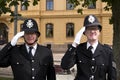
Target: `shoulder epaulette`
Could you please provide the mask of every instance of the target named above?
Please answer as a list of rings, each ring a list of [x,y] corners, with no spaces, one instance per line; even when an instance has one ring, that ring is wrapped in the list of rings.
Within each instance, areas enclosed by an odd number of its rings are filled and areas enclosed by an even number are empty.
[[[111,49],[113,48],[110,46],[111,45],[106,44],[104,44],[104,47]]]

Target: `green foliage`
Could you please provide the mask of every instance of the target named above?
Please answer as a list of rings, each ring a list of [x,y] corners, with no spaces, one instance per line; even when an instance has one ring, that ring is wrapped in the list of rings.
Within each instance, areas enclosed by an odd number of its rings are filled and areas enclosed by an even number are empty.
[[[23,3],[22,1],[22,5],[27,6],[25,7],[29,6],[29,1],[24,1]]]
[[[33,3],[34,6],[37,5],[39,0],[34,0]]]
[[[77,11],[78,13],[83,14],[82,11],[83,13],[83,9],[78,9]]]
[[[12,1],[9,3],[9,7],[17,5],[19,5],[18,1],[16,0],[17,1]]]
[[[26,7],[30,5],[28,4],[33,1],[33,6],[37,5],[39,0],[33,0],[29,1],[31,0],[26,1],[20,0],[0,0],[0,17],[2,13],[3,14],[10,13],[12,14],[9,16],[14,16],[14,13],[11,9],[12,5],[13,6],[19,5],[19,2],[22,2],[22,5],[25,5]]]
[[[112,0],[103,0],[101,1],[107,3],[107,5],[103,8],[107,11],[108,11],[112,9]]]
[[[7,6],[6,8],[7,5],[4,0],[0,0],[0,16],[2,13],[6,14],[6,12],[10,12],[11,11]]]
[[[82,7],[78,9],[78,11],[77,12],[82,14],[83,8],[84,7],[85,8],[89,7],[87,6],[91,4],[91,2],[94,3],[98,0],[69,0],[69,4],[70,3],[74,4],[74,8],[80,5],[82,5]],[[108,4],[103,8],[107,11],[108,11],[112,9],[112,0],[102,0],[100,1],[104,2]]]

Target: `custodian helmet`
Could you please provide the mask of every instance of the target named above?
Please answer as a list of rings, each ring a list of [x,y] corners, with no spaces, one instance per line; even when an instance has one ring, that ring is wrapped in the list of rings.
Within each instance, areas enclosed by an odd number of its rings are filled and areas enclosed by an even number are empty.
[[[26,19],[23,24],[22,31],[25,31],[25,33],[33,33],[34,32],[38,34],[38,38],[40,35],[40,33],[38,29],[38,25],[36,21],[35,20],[30,18],[31,19]]]
[[[98,26],[100,31],[102,30],[102,27],[97,18],[95,15],[89,15],[85,17],[84,21],[84,25],[86,28],[89,27],[94,26]]]

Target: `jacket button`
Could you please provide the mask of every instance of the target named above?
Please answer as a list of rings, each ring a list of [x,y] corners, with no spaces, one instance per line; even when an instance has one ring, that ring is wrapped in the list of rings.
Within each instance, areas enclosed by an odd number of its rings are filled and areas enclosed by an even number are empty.
[[[73,50],[71,49],[73,48],[69,48],[69,51]]]
[[[92,58],[93,62],[95,59],[96,58]]]
[[[92,66],[92,69],[94,69],[94,66]]]
[[[104,64],[101,65],[104,66]]]
[[[36,69],[32,68],[32,72],[33,71]]]
[[[19,62],[16,63],[19,64]]]
[[[31,61],[34,62],[34,60]]]
[[[33,77],[32,75],[32,79],[35,79],[34,75]]]

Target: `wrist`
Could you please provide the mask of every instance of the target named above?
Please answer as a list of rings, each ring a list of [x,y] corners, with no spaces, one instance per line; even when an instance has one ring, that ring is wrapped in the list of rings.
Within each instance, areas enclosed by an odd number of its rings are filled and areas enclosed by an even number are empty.
[[[78,45],[78,44],[74,42],[73,41],[72,46],[76,48]]]

